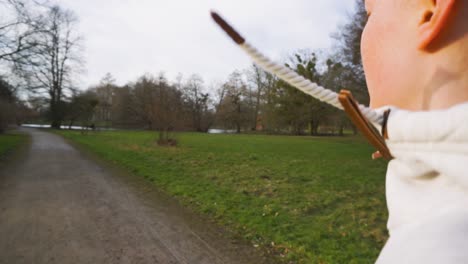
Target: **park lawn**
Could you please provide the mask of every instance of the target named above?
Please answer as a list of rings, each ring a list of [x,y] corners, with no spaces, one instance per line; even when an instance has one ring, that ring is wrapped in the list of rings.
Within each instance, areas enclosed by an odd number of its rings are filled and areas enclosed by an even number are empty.
[[[160,147],[155,144],[158,135],[153,132],[100,132],[84,135],[78,132],[60,131],[61,135],[83,146],[107,160],[111,161],[133,173],[143,177],[191,208],[209,216],[235,233],[242,236],[261,250],[269,251],[283,263],[374,263],[377,256],[387,237],[385,226],[387,215],[384,193],[384,178],[386,166],[385,161],[372,161],[370,157],[373,150],[361,137],[327,138],[254,135],[217,135],[190,133],[177,134],[179,147]]]
[[[25,142],[26,138],[27,137],[23,134],[17,133],[7,133],[3,134],[0,134],[0,158],[4,156],[9,152],[18,147],[20,144]]]

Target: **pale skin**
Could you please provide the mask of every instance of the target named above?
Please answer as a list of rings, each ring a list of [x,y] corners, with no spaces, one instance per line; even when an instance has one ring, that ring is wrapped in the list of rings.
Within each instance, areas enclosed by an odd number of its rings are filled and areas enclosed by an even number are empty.
[[[468,0],[366,0],[366,8],[370,16],[362,37],[362,50],[363,62],[371,100],[371,107],[394,106],[402,109],[414,111],[425,111],[449,108],[458,104],[468,102]]]

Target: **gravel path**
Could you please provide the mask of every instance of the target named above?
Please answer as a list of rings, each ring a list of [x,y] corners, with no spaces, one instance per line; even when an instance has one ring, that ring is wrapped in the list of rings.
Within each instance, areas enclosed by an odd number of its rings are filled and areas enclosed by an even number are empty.
[[[148,184],[100,163],[81,153],[58,136],[49,133],[31,129],[24,129],[31,137],[31,144],[20,156],[2,165],[0,171],[0,263],[153,263],[264,263],[268,262],[250,247],[226,238],[226,234],[219,228],[202,220],[196,215],[185,210],[172,199],[156,192]]]

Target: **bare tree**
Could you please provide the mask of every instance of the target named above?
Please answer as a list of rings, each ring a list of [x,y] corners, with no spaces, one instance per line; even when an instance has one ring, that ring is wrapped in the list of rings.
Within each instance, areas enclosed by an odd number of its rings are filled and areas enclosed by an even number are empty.
[[[17,73],[27,81],[27,86],[28,90],[36,94],[48,96],[49,100],[49,105],[51,124],[53,128],[60,128],[64,115],[62,110],[64,98],[71,95],[73,88],[73,78],[82,61],[80,55],[80,45],[81,37],[77,35],[75,27],[77,22],[76,16],[70,10],[65,10],[58,6],[53,6],[48,8],[42,27],[42,31],[35,36],[36,45],[34,49],[34,54],[28,58],[27,62],[18,66]]]
[[[137,119],[140,124],[144,124],[145,128],[152,130],[156,129],[155,118],[154,119],[155,114],[154,111],[155,109],[153,105],[155,103],[153,99],[154,91],[156,82],[153,76],[146,74],[139,78],[136,83],[132,84],[129,88],[130,95],[131,101],[128,105],[128,110],[136,121]]]
[[[96,120],[104,124],[105,127],[108,127],[112,125],[113,115],[112,117],[113,100],[114,102],[115,91],[118,87],[115,83],[114,77],[108,72],[101,80],[99,85],[90,89],[95,92],[99,101],[99,105],[97,106],[96,115]]]
[[[176,87],[169,84],[163,74],[161,74],[157,77],[147,74],[139,78],[139,79],[133,86],[131,93],[132,101],[129,105],[134,117],[138,118],[142,122],[147,123],[147,129],[159,131],[159,138],[158,142],[162,144],[172,144],[175,142],[171,136],[171,132],[181,127],[181,118],[183,106],[183,100],[182,93]]]
[[[368,18],[367,12],[366,12],[364,0],[355,0],[355,12],[349,16],[347,22],[341,26],[333,36],[335,40],[335,53],[333,54],[334,60],[341,63],[343,67],[341,73],[344,77],[343,88],[349,89],[360,103],[367,104],[369,99],[361,56],[361,37]]]
[[[218,122],[229,128],[235,128],[236,132],[240,133],[242,129],[250,125],[251,123],[251,112],[247,98],[247,87],[241,73],[235,70],[230,76],[228,81],[222,86],[221,85],[219,93],[221,99],[216,113]]]
[[[191,121],[193,129],[198,132],[206,132],[208,129],[210,121],[207,120],[208,112],[209,94],[204,92],[204,83],[202,78],[198,75],[194,74],[188,79],[186,84],[183,88],[183,94],[185,101],[186,106],[191,116]]]
[[[35,1],[9,0],[0,0],[0,7],[2,10],[2,15],[0,18],[0,62],[8,63],[12,65],[19,63],[24,63],[26,58],[28,58],[31,54],[31,50],[37,46],[37,41],[34,36],[42,31],[43,16],[34,13],[34,9],[42,5]]]
[[[254,99],[250,101],[253,105],[253,122],[252,126],[253,130],[262,130],[261,113],[262,98],[263,98],[265,93],[268,88],[267,86],[268,84],[267,73],[256,65],[254,64],[247,73],[251,84],[254,88],[250,93]]]
[[[173,86],[169,85],[169,84],[165,77],[161,74],[158,78],[152,98],[154,103],[153,102],[154,123],[156,123],[159,134],[159,138],[158,143],[165,145],[175,145],[176,143],[175,139],[170,134],[180,126],[181,109],[183,108],[182,101],[183,103],[182,93]]]

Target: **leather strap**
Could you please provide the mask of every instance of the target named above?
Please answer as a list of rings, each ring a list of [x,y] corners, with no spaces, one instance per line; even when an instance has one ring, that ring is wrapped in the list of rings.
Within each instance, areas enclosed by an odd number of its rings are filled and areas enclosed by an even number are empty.
[[[384,123],[382,127],[382,135],[378,132],[376,128],[364,117],[359,108],[357,102],[352,95],[350,91],[346,90],[341,90],[339,94],[339,101],[343,106],[345,111],[354,124],[359,130],[378,151],[381,156],[388,160],[394,159],[393,158],[385,142],[383,135],[388,138],[386,130],[386,126],[390,110],[387,111],[384,116]]]

